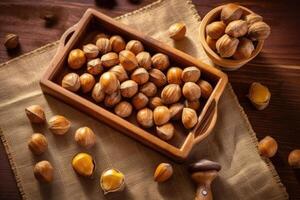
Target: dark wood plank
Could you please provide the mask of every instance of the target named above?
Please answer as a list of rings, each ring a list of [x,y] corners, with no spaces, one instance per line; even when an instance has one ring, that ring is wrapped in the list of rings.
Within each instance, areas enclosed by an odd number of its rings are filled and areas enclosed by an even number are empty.
[[[300,42],[298,38],[300,34],[300,29],[298,29],[300,22],[300,17],[299,6],[297,6],[297,1],[267,1],[255,0],[242,2],[243,5],[262,15],[267,23],[271,24],[272,30],[272,34],[266,42],[262,52],[259,56],[238,71],[228,73],[231,82],[240,102],[244,109],[259,139],[263,138],[266,135],[270,135],[277,139],[279,143],[279,152],[272,160],[278,172],[290,195],[291,199],[300,199],[300,174],[299,170],[292,170],[287,163],[287,157],[289,152],[295,148],[300,148],[300,139],[299,135],[300,129]],[[21,46],[19,50],[8,53],[2,45],[0,45],[0,62],[6,61],[16,56],[30,51],[50,42],[58,40],[63,32],[69,27],[77,21],[88,7],[93,7],[111,16],[117,16],[148,4],[155,0],[140,0],[140,4],[133,4],[126,0],[116,0],[113,5],[104,4],[103,2],[113,2],[109,0],[99,0],[97,4],[91,0],[56,1],[54,5],[49,1],[36,1],[32,0],[26,1],[9,0],[0,2],[0,41],[3,41],[5,33],[10,32],[15,32],[20,36]],[[20,198],[2,143],[0,146],[0,176],[2,180],[0,183],[0,199],[20,199]],[[259,81],[269,86],[272,93],[270,106],[265,111],[256,111],[245,96],[249,86],[254,81]],[[216,0],[193,0],[200,15],[203,16],[212,8],[224,3],[224,1]],[[41,13],[53,10],[59,18],[58,23],[51,27],[45,27],[44,22],[40,17]]]

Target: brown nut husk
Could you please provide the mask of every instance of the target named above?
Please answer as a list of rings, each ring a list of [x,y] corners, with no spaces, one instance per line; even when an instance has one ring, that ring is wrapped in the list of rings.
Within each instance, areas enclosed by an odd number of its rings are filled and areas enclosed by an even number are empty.
[[[126,71],[122,65],[117,65],[113,67],[109,70],[109,71],[114,73],[117,77],[120,82],[122,82],[128,79],[128,75]]]
[[[96,59],[91,59],[93,60],[88,61],[87,66],[87,72],[93,75],[97,75],[101,74],[103,70],[102,63],[100,58],[94,58]]]
[[[151,59],[152,61],[152,66],[157,69],[163,71],[167,69],[169,67],[170,63],[169,59],[167,55],[160,53],[155,54]]]
[[[5,49],[11,50],[9,49],[14,49],[19,46],[19,38],[16,34],[10,33],[8,34],[6,34],[5,37],[4,42],[4,46],[7,48]]]
[[[184,105],[186,108],[190,108],[196,111],[200,108],[200,101],[199,100],[191,101],[190,101],[186,99],[184,102]]]
[[[189,66],[191,67],[186,67],[182,72],[182,73],[181,77],[184,82],[197,82],[199,80],[201,73],[200,69],[194,66]]]
[[[42,134],[38,133],[34,133],[31,137],[28,143],[28,146],[31,151],[36,155],[40,155],[46,151],[48,147],[48,143],[46,137]]]
[[[69,73],[65,75],[62,80],[62,87],[70,91],[75,92],[79,90],[81,85],[80,83],[80,79],[78,75],[79,74],[73,73]]]
[[[256,41],[260,40],[264,40],[268,38],[271,32],[271,29],[269,25],[264,22],[261,21],[253,23],[250,27],[249,25],[248,34],[248,36],[251,40]]]
[[[74,138],[77,143],[78,144],[83,147],[86,148],[90,148],[94,146],[96,142],[96,136],[94,132],[88,127],[82,127],[76,130]]]
[[[115,35],[111,37],[110,40],[112,52],[113,51],[117,53],[118,53],[123,50],[125,49],[126,45],[125,41],[124,40],[121,36],[117,35]]]
[[[82,67],[86,62],[86,58],[84,52],[82,50],[78,49],[73,49],[75,50],[71,50],[70,54],[69,52],[68,61],[68,66],[72,69],[78,69]]]
[[[171,139],[174,135],[175,129],[172,123],[169,123],[165,124],[161,126],[157,126],[156,129],[157,135],[163,140],[167,141]]]
[[[97,57],[99,53],[99,50],[97,46],[93,44],[89,43],[91,44],[87,44],[83,46],[83,51],[85,54],[85,55],[88,59],[92,59]]]
[[[144,48],[141,42],[137,40],[132,40],[128,42],[125,49],[130,51],[136,55],[141,52],[144,51]]]
[[[133,109],[132,105],[129,102],[123,101],[119,103],[115,106],[114,110],[117,115],[123,118],[129,117],[131,114]]]
[[[50,162],[45,160],[44,160],[35,164],[33,171],[34,173],[35,178],[39,181],[48,183],[52,182],[53,179],[54,169]]]
[[[150,99],[149,102],[149,107],[154,110],[155,108],[159,106],[163,106],[163,103],[161,98],[159,97],[154,97]]]
[[[276,154],[278,147],[278,145],[275,139],[270,136],[267,136],[261,140],[258,145],[258,149],[261,155],[265,157],[271,158],[272,157]]]
[[[300,149],[296,149],[294,150],[289,153],[288,160],[289,165],[294,168],[300,168]]]
[[[157,87],[161,87],[165,85],[167,83],[167,79],[164,73],[161,71],[157,69],[151,69],[149,72],[149,77],[150,81],[154,83]]]
[[[101,75],[99,82],[101,85],[103,89],[106,94],[111,94],[115,92],[119,89],[120,85],[120,83],[115,74],[116,73],[110,72],[106,72]]]
[[[131,101],[133,105],[135,108],[136,109],[138,110],[143,108],[146,107],[149,101],[148,97],[144,94],[140,92],[138,93],[137,94],[133,96],[132,101]]]
[[[100,83],[96,83],[93,89],[92,94],[92,98],[98,103],[103,101],[105,97],[105,93]]]
[[[138,85],[135,81],[131,80],[127,80],[123,82],[120,87],[121,95],[126,98],[130,98],[134,96],[138,91]]]
[[[180,100],[181,96],[181,89],[179,85],[175,84],[170,84],[166,86],[165,86],[162,91],[161,94],[161,98],[164,104],[171,104],[175,103]]]
[[[227,26],[223,23],[225,22],[220,21],[217,21],[213,22],[206,26],[206,35],[213,39],[217,40],[219,38],[223,35],[224,35],[226,27]]]
[[[46,119],[45,116],[44,109],[39,105],[32,105],[30,106],[26,108],[25,107],[25,112],[31,123],[44,123]]]
[[[111,44],[109,39],[104,37],[100,38],[96,41],[96,46],[98,47],[99,53],[100,54],[102,55],[107,53],[111,51]]]
[[[166,106],[159,106],[154,109],[153,114],[154,123],[159,126],[165,124],[170,120],[171,116],[171,114],[169,110]]]
[[[182,22],[177,22],[179,23],[175,23],[170,26],[168,30],[169,37],[175,40],[181,40],[185,37],[186,31],[186,25]]]
[[[94,160],[91,155],[90,155],[87,153],[79,153],[75,155],[71,163],[73,168],[76,173],[80,175],[85,177],[89,177],[92,176],[95,170],[95,167]]]
[[[155,171],[154,176],[154,180],[157,182],[164,182],[171,178],[171,177],[173,174],[173,169],[172,165],[171,165],[168,163],[162,163],[158,165]]]
[[[138,67],[138,62],[136,57],[135,54],[130,51],[126,50],[124,50],[119,53],[119,60],[121,64],[127,72],[128,71],[132,71]]]
[[[198,121],[197,115],[195,111],[196,110],[194,110],[190,108],[183,108],[182,115],[182,122],[185,128],[189,129],[193,128],[197,123]]]
[[[243,20],[237,20],[230,22],[227,26],[225,30],[225,33],[232,37],[238,38],[236,37],[241,37],[247,34],[248,29],[247,22]]]
[[[87,73],[82,74],[79,78],[80,82],[80,86],[81,90],[83,93],[87,93],[91,91],[93,88],[95,84],[95,79],[92,74]]]
[[[216,51],[216,44],[217,40],[210,38],[212,37],[207,36],[206,38],[206,42],[209,47],[214,51]]]
[[[196,83],[192,82],[186,82],[183,87],[182,89],[182,93],[185,98],[191,101],[194,101],[199,99],[201,95],[201,90],[200,88]]]
[[[256,22],[263,21],[263,17],[255,13],[250,13],[252,14],[249,14],[245,16],[245,21],[246,21],[248,26],[250,26],[254,23]]]
[[[144,51],[139,53],[136,56],[136,58],[138,62],[139,66],[145,68],[146,70],[150,70],[151,68],[152,62],[150,53]]]
[[[182,84],[181,75],[182,77],[182,72],[183,70],[181,68],[177,67],[171,67],[167,72],[167,80],[169,84],[176,84],[180,85]]]
[[[58,115],[54,115],[56,116],[51,117],[48,122],[49,126],[49,130],[54,134],[59,135],[63,135],[67,133],[71,126],[71,122],[66,118],[64,116]]]
[[[121,95],[120,90],[117,90],[117,91],[111,94],[107,95],[106,96],[104,100],[104,105],[107,107],[113,107],[120,102],[122,98]]]
[[[137,68],[136,71],[135,69],[131,75],[131,79],[137,83],[139,85],[141,85],[147,82],[148,82],[149,78],[149,74],[146,69],[142,68]]]
[[[265,109],[268,105],[271,97],[271,94],[268,88],[260,83],[257,82],[253,82],[250,87],[248,97],[253,105],[256,109],[261,110]]]
[[[221,15],[221,20],[226,24],[227,24],[232,21],[240,19],[243,13],[243,12],[242,8],[238,5],[236,4],[230,3],[226,5],[222,8]]]
[[[199,80],[197,83],[201,90],[201,96],[205,98],[206,99],[208,99],[212,93],[213,92],[213,88],[211,84],[208,82],[204,80]]]
[[[125,186],[125,177],[123,173],[116,169],[107,169],[109,170],[105,170],[101,175],[100,180],[100,185],[104,193],[105,194],[113,192],[119,192],[124,190]]]
[[[247,59],[251,57],[252,53],[255,49],[255,48],[252,41],[249,39],[245,38],[241,38],[238,46],[236,51],[233,56],[234,59],[238,60],[243,59]]]
[[[146,128],[149,128],[153,126],[153,114],[152,110],[151,110],[148,108],[144,108],[140,110],[137,113],[137,122],[142,126]]]
[[[233,56],[236,51],[237,48],[239,43],[239,40],[236,38],[231,37],[226,34],[217,40],[216,45],[217,52],[221,55],[220,56],[225,58]]]
[[[176,104],[172,104],[169,108],[171,116],[172,121],[173,120],[177,120],[181,119],[182,113],[184,106],[182,103],[174,103]]]
[[[101,62],[103,67],[109,68],[118,64],[119,64],[119,57],[117,53],[113,52],[111,52],[104,54],[101,58]]]
[[[147,96],[147,97],[151,97],[155,96],[157,92],[157,88],[155,84],[151,82],[148,82],[146,83],[140,87],[140,92],[141,92]]]

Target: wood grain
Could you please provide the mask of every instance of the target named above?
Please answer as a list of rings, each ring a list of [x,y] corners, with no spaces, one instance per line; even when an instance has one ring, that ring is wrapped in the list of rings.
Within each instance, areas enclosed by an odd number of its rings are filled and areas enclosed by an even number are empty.
[[[299,26],[300,22],[300,15],[298,3],[296,0],[287,2],[279,1],[255,0],[251,1],[242,1],[242,5],[262,15],[267,23],[271,25],[272,32],[268,40],[266,40],[263,50],[257,57],[248,64],[237,71],[233,72],[228,72],[230,82],[231,82],[240,102],[244,109],[259,139],[267,135],[273,136],[279,143],[279,152],[272,160],[282,180],[286,187],[291,199],[300,199],[300,171],[291,169],[287,163],[287,158],[288,154],[292,149],[300,148],[300,56],[300,42],[299,38],[300,32]],[[49,1],[38,1],[30,0],[26,1],[8,0],[2,0],[0,3],[0,41],[3,42],[5,33],[12,32],[17,33],[20,37],[21,47],[18,51],[7,52],[4,47],[0,44],[0,62],[4,62],[14,57],[30,51],[48,43],[59,39],[63,32],[69,27],[78,21],[87,8],[92,7],[97,9],[113,17],[136,9],[154,1],[152,0],[140,0],[138,4],[134,4],[127,0],[118,0],[114,1],[104,0],[99,0],[97,4],[91,0],[55,1],[55,5]],[[1,142],[0,149],[0,175],[1,179],[0,186],[0,199],[21,199],[2,144]],[[258,111],[253,108],[246,97],[249,86],[254,81],[259,81],[268,86],[272,93],[272,97],[269,107],[263,111]],[[215,7],[224,3],[224,1],[216,0],[193,0],[200,15],[203,16],[210,10]],[[46,27],[44,22],[40,17],[42,12],[53,11],[58,17],[58,22],[50,27]],[[114,3],[105,3],[103,2],[116,2]]]

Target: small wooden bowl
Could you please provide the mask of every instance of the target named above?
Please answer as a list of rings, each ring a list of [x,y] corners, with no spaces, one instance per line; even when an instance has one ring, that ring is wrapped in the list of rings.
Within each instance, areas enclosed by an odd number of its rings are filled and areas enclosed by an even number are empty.
[[[256,45],[256,47],[252,54],[250,58],[246,59],[237,60],[225,58],[220,57],[218,54],[209,47],[206,41],[206,26],[217,19],[220,15],[222,8],[226,5],[222,5],[213,9],[205,15],[205,16],[202,20],[200,27],[200,41],[203,47],[207,54],[214,63],[220,66],[221,66],[222,70],[225,70],[230,71],[238,69],[244,65],[258,55],[262,48],[264,43],[264,40],[258,41]],[[253,13],[252,11],[242,6],[239,6],[244,10],[244,14],[249,14]]]

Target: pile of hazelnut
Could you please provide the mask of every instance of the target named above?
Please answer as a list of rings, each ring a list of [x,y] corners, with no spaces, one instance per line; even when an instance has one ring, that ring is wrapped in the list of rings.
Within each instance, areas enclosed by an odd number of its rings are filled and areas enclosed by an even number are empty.
[[[271,30],[269,25],[265,23],[260,15],[253,13],[245,15],[245,13],[242,8],[238,5],[230,3],[224,6],[221,11],[220,17],[220,21],[215,21],[211,23],[206,26],[206,41],[209,47],[213,50],[217,52],[221,57],[226,58],[232,58],[237,60],[250,58],[255,48],[255,42],[266,39],[269,35]]]
[[[170,140],[174,134],[174,127],[170,120],[181,120],[186,129],[192,129],[198,122],[197,112],[200,108],[200,97],[207,98],[211,95],[213,88],[209,82],[200,79],[201,73],[200,69],[194,66],[189,66],[183,69],[179,67],[172,66],[168,56],[162,53],[151,54],[145,50],[143,44],[137,40],[131,40],[126,43],[124,39],[118,35],[114,35],[110,37],[105,34],[101,33],[95,37],[95,44],[91,43],[84,45],[82,49],[75,49],[70,52],[68,58],[68,67],[74,70],[85,68],[85,72],[79,76],[76,71],[66,74],[63,78],[61,84],[65,89],[74,92],[90,93],[95,102],[107,108],[114,110],[115,114],[123,118],[127,118],[132,114],[134,109],[137,111],[136,120],[141,127],[148,128],[156,126],[157,135],[164,140]]]

